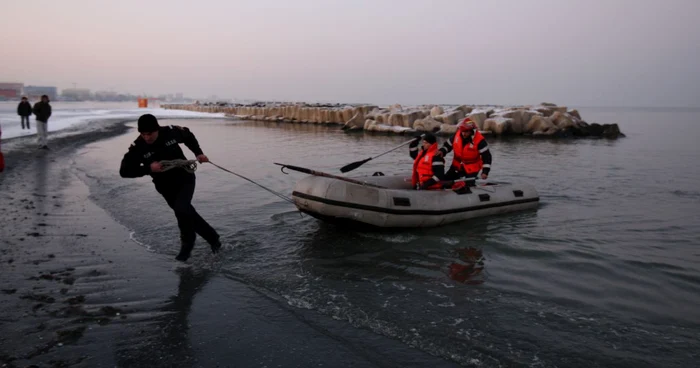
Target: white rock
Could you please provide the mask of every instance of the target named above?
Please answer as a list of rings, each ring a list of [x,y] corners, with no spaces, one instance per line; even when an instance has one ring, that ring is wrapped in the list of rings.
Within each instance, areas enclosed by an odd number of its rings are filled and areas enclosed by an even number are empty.
[[[467,117],[468,117],[473,121],[474,121],[480,131],[484,129],[484,123],[487,118],[486,113],[482,111],[478,112],[474,112],[470,113]]]
[[[442,134],[450,135],[454,134],[457,130],[457,129],[456,125],[446,124],[442,124],[440,127],[439,133]]]
[[[473,108],[465,105],[461,105],[457,107],[456,106],[455,110],[459,110],[463,112],[465,115],[465,116],[473,111]]]
[[[443,110],[442,106],[434,106],[430,111],[430,116],[434,117],[440,115],[444,113],[444,108]]]
[[[345,129],[352,129],[364,126],[365,122],[365,120],[361,111],[358,111],[352,118],[345,122],[345,123],[343,127]]]
[[[440,117],[443,124],[454,125],[455,125],[465,117],[464,112],[460,110],[454,110],[456,111],[447,112],[443,114],[436,117],[436,119]]]
[[[557,111],[550,117],[555,126],[560,129],[565,129],[576,126],[571,116],[568,115],[559,111]]]
[[[534,115],[530,120],[526,126],[525,131],[534,135],[549,134],[554,134],[558,129],[551,120],[551,118],[538,115]]]
[[[492,131],[495,135],[502,135],[511,131],[512,127],[513,121],[512,119],[501,116],[493,116],[493,117],[486,119],[484,123],[483,130],[488,130]]]
[[[441,123],[431,117],[427,117],[422,119],[416,120],[413,126],[414,129],[418,131],[429,131],[431,132],[441,127]]]

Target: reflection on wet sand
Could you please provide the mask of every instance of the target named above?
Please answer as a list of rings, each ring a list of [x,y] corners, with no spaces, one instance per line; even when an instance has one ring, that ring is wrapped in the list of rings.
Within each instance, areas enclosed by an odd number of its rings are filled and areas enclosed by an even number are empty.
[[[131,339],[123,339],[119,342],[122,346],[118,349],[116,359],[120,366],[128,367],[139,366],[192,366],[194,362],[194,353],[192,347],[191,337],[189,333],[189,319],[192,305],[197,293],[201,291],[210,279],[213,271],[205,269],[196,269],[192,266],[179,267],[175,272],[179,277],[179,282],[177,294],[171,297],[169,302],[160,310],[164,313],[154,321],[154,327],[147,330],[154,331],[145,337],[143,329]]]

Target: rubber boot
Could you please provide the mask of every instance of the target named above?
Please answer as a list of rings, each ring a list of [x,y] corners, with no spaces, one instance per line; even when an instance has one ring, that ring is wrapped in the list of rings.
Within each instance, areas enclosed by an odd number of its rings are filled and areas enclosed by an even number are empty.
[[[184,262],[190,257],[192,249],[193,249],[194,245],[194,243],[185,242],[181,242],[181,248],[180,253],[176,256],[176,260]]]
[[[222,246],[222,245],[219,239],[220,238],[218,238],[210,242],[212,253],[216,254],[216,252],[217,254]]]

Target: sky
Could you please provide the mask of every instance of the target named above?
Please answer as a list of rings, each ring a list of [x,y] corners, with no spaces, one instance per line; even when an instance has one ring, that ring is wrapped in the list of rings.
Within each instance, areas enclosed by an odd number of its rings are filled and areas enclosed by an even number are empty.
[[[547,101],[572,106],[700,107],[700,0],[691,0],[344,0],[235,0],[139,0],[99,1],[91,0],[31,1],[1,0],[0,9],[0,82],[21,82],[27,85],[51,85],[62,88],[79,87],[141,94],[182,93],[194,97],[218,96],[222,98],[388,104],[533,104]]]

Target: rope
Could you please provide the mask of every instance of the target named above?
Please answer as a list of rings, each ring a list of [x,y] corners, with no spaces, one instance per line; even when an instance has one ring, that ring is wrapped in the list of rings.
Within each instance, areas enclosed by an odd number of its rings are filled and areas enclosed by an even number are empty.
[[[231,171],[216,164],[210,161],[209,162],[209,163],[222,170],[243,179],[256,185],[269,192],[290,203],[294,204],[294,201],[286,196],[282,194],[257,183],[254,181],[241,175]]]
[[[160,161],[162,167],[162,171],[167,171],[176,168],[181,168],[190,173],[195,173],[197,166],[197,160],[190,160],[176,159],[174,160],[168,160]]]
[[[160,161],[162,167],[162,171],[170,170],[176,168],[181,168],[188,172],[193,173],[197,170],[197,160],[190,160],[176,159],[174,160],[168,160]],[[248,178],[224,168],[210,161],[209,163],[220,169],[243,179],[256,185],[269,192],[290,203],[294,204],[293,200],[280,193],[266,187]]]

